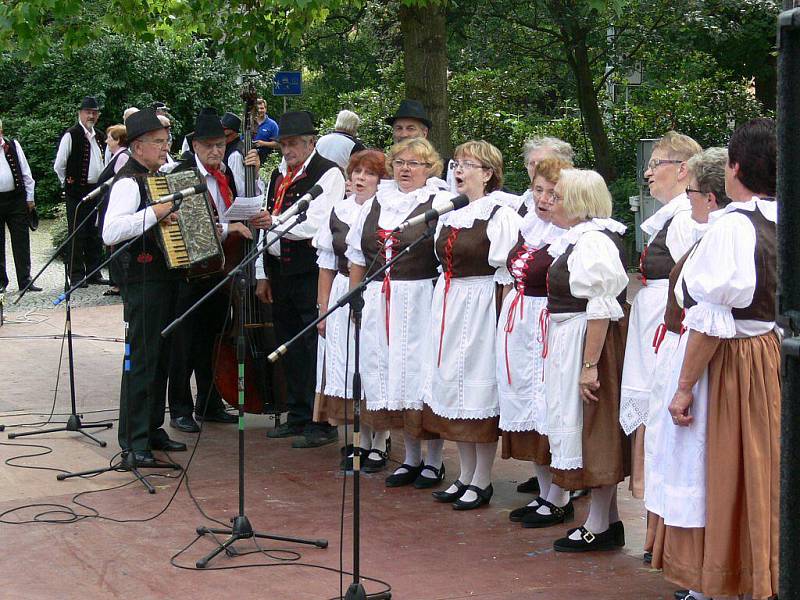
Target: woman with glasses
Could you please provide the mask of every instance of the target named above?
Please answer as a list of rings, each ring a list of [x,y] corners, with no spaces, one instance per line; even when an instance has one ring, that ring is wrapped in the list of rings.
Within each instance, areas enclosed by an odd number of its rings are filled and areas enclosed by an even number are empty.
[[[386,478],[386,486],[394,487],[412,484],[418,488],[429,488],[441,481],[444,474],[442,459],[443,442],[437,435],[423,430],[421,388],[424,350],[429,343],[431,327],[431,303],[438,265],[430,238],[415,247],[366,289],[361,340],[360,366],[370,425],[377,431],[403,427],[405,457],[401,466]],[[453,198],[445,181],[433,176],[442,171],[442,160],[425,138],[412,138],[393,145],[386,159],[386,171],[393,179],[380,182],[375,196],[366,202],[346,237],[351,287],[382,266],[424,234],[428,227],[421,223],[398,232],[394,229],[408,219],[422,214],[434,207],[439,208]],[[427,453],[423,460],[421,442],[427,439]]]
[[[502,155],[497,148],[485,141],[468,141],[455,149],[454,176],[458,192],[469,197],[469,204],[464,208],[444,214],[438,221],[435,239],[435,250],[442,267],[433,296],[431,328],[433,342],[427,360],[423,415],[423,427],[457,443],[460,462],[460,476],[445,490],[432,493],[436,501],[452,503],[455,510],[474,509],[489,503],[493,493],[491,475],[498,439],[499,405],[495,372],[495,341],[498,312],[497,284],[506,285],[512,282],[505,262],[518,237],[520,218],[509,205],[509,194],[500,191],[503,182]]]
[[[688,166],[690,176],[686,194],[690,202],[697,240],[670,272],[668,297],[662,323],[658,328],[655,339],[657,356],[653,374],[654,382],[650,400],[645,441],[645,504],[648,510],[648,533],[645,550],[653,552],[658,538],[663,543],[664,525],[691,527],[701,522],[704,510],[705,454],[705,435],[708,393],[707,376],[698,384],[695,398],[694,423],[690,428],[674,427],[668,408],[678,384],[678,377],[688,338],[683,327],[683,308],[675,289],[682,277],[683,266],[707,228],[710,214],[727,205],[730,201],[725,192],[725,165],[729,156],[724,148],[711,148],[689,159]],[[663,559],[663,546],[659,545],[652,561],[661,566]]]
[[[496,349],[496,371],[500,408],[500,428],[502,432],[502,457],[532,462],[539,487],[539,496],[527,505],[510,512],[510,520],[526,527],[541,527],[554,523],[549,505],[563,508],[569,500],[568,492],[552,484],[552,474],[549,468],[550,452],[546,434],[546,407],[544,376],[543,341],[539,328],[539,317],[547,302],[547,271],[553,259],[548,252],[549,246],[565,231],[551,223],[554,190],[562,170],[573,167],[570,162],[553,158],[546,158],[538,163],[532,185],[533,209],[526,214],[522,222],[517,243],[508,254],[507,267],[514,281],[503,289],[504,299],[497,328]]]
[[[592,488],[589,514],[585,523],[554,543],[554,550],[564,552],[607,550],[624,545],[624,531],[616,506],[616,485],[626,477],[629,443],[619,425],[619,395],[626,325],[626,288],[628,282],[622,240],[625,226],[609,218],[612,211],[611,196],[602,177],[594,171],[567,169],[561,171],[551,212],[551,222],[567,231],[551,244],[548,251],[554,259],[548,270],[548,302],[541,318],[541,330],[544,338],[546,421],[554,485],[567,490]],[[572,504],[562,508],[546,505],[556,523],[573,518]]]
[[[318,292],[318,303],[320,314],[324,313],[349,290],[349,273],[346,238],[352,225],[356,220],[365,202],[374,197],[381,179],[385,174],[385,156],[380,150],[362,150],[351,157],[346,171],[352,194],[333,205],[328,218],[321,225],[312,243],[317,249],[319,271]],[[313,421],[320,422],[326,421],[335,426],[353,422],[353,400],[352,379],[354,371],[354,333],[348,309],[339,309],[317,326],[321,339],[318,345],[317,376],[317,391]],[[373,430],[367,423],[366,412],[362,412],[360,432],[360,447],[363,451],[362,469],[367,472],[375,472],[385,467],[387,458],[386,449],[387,431],[374,432],[377,445],[373,446]],[[352,471],[353,450],[346,445],[344,450],[343,467]]]
[[[637,293],[632,305],[628,330],[621,388],[620,423],[626,435],[634,434],[634,458],[630,485],[634,496],[642,499],[644,492],[643,471],[644,438],[642,425],[646,422],[656,356],[653,339],[662,319],[667,300],[668,277],[677,260],[688,250],[694,240],[689,200],[684,192],[690,178],[686,161],[703,150],[692,138],[670,130],[655,145],[644,176],[648,182],[651,195],[662,204],[658,211],[640,225],[647,242],[641,255],[639,266],[642,287]]]

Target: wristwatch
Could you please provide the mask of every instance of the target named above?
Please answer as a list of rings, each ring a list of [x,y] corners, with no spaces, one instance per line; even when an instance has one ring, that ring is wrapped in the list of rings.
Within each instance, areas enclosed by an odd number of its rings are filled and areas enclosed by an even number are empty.
[[[582,365],[583,368],[588,369],[596,367],[599,363],[597,362],[593,363],[589,362],[584,362]]]

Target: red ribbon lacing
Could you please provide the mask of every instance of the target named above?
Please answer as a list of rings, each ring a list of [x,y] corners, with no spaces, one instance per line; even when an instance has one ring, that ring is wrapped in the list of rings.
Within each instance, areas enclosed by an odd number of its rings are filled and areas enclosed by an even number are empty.
[[[453,252],[453,247],[460,231],[460,228],[452,228],[445,244],[443,260],[442,262],[443,268],[443,273],[445,280],[445,288],[444,292],[439,345],[437,367],[441,365],[441,361],[443,342],[443,336],[445,328],[447,300],[452,278]]]
[[[385,296],[385,322],[387,346],[389,342],[390,320],[391,290],[390,269],[385,271],[381,289],[381,293]],[[389,259],[386,252],[391,249],[394,243],[398,240],[392,229],[378,229],[377,234],[380,244],[380,252],[385,264]]]
[[[531,262],[534,254],[530,252],[523,243],[515,257],[511,262],[510,274],[514,277],[516,293],[510,305],[504,330],[505,334],[505,360],[508,384],[511,385],[512,381],[510,370],[510,361],[508,349],[508,335],[513,332],[516,319],[516,309],[519,305],[519,316],[520,320],[524,320],[524,302],[522,302],[524,294],[524,281],[530,268]],[[515,264],[520,260],[524,261],[520,267]],[[527,257],[524,255],[528,253]]]
[[[645,269],[644,265],[649,247],[650,246],[645,246],[640,256],[639,265],[639,270],[641,274],[641,281],[643,286],[647,286],[647,278]]]
[[[666,325],[661,322],[655,331],[654,338],[652,344],[654,348],[656,353],[658,353],[660,346],[664,339],[667,331]]]

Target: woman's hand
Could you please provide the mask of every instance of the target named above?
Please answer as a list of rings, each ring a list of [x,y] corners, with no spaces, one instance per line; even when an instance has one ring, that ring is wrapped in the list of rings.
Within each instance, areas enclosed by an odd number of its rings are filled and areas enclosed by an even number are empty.
[[[600,387],[600,383],[598,377],[598,372],[596,364],[595,366],[588,368],[582,367],[579,379],[579,387],[581,396],[584,402],[587,403],[591,401],[598,402],[598,398],[594,394]]]
[[[676,391],[670,404],[668,409],[672,417],[673,423],[678,426],[687,427],[693,422],[693,416],[688,413],[693,403],[693,393],[691,388],[688,389],[679,387]]]
[[[318,333],[320,337],[325,338],[326,330],[326,320],[318,322],[317,327]],[[328,310],[327,307],[322,304],[318,305],[319,314],[322,314]]]

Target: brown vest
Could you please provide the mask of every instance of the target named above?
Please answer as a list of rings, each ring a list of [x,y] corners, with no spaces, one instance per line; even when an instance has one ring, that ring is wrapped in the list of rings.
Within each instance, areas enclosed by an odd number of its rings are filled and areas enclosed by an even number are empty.
[[[776,265],[777,261],[777,245],[776,224],[766,219],[758,209],[753,211],[741,210],[732,211],[745,215],[751,222],[755,230],[756,238],[754,257],[756,280],[756,285],[752,301],[746,308],[732,308],[732,315],[735,320],[751,320],[767,322],[775,321],[777,313],[776,305],[777,279]],[[687,309],[698,303],[690,296],[684,279],[683,284],[684,304]]]
[[[415,247],[411,254],[405,256],[391,267],[391,279],[398,280],[416,280],[433,279],[438,277],[437,262],[434,252],[434,244],[433,239],[428,239]],[[385,264],[386,258],[382,250],[384,246],[384,240],[378,225],[381,208],[380,203],[375,199],[365,220],[361,242],[362,251],[370,274]],[[406,248],[427,230],[424,223],[406,229],[402,232],[393,234],[392,256],[396,256],[400,252]],[[407,219],[423,214],[432,208],[433,194],[427,201],[420,204],[405,218]]]
[[[666,244],[667,232],[673,220],[671,217],[664,225],[651,242],[645,248],[642,255],[640,263],[640,270],[645,280],[652,280],[667,279],[675,263]]]
[[[330,228],[332,235],[332,244],[337,263],[337,270],[341,275],[349,276],[348,261],[345,254],[347,248],[346,239],[349,232],[350,226],[346,223],[338,218],[334,210],[331,210],[330,223]]]
[[[683,309],[678,303],[675,294],[675,287],[679,276],[688,257],[699,243],[699,239],[679,260],[670,272],[667,300],[664,316],[664,323],[667,330],[673,333],[680,334],[682,329],[683,314]]]
[[[524,296],[535,297],[547,297],[547,272],[554,258],[548,253],[549,244],[537,250],[532,250],[527,247],[521,233],[518,242],[510,252],[507,261],[508,272],[514,277],[514,288],[522,291]],[[525,252],[530,253],[520,274],[513,265]]]
[[[488,263],[490,243],[487,233],[488,222],[496,213],[499,206],[495,206],[487,220],[476,219],[470,228],[454,228],[450,226],[443,226],[436,240],[436,253],[440,258],[444,272],[449,272],[452,278],[493,275],[496,269]]]
[[[551,263],[548,273],[548,312],[556,313],[585,312],[588,303],[587,299],[572,296],[569,284],[569,278],[568,259],[574,249],[574,243],[567,247],[564,253]],[[622,237],[618,234],[605,230],[600,231],[610,238],[617,248],[623,268],[627,267]],[[618,302],[622,305],[626,302],[626,288],[617,297]]]

